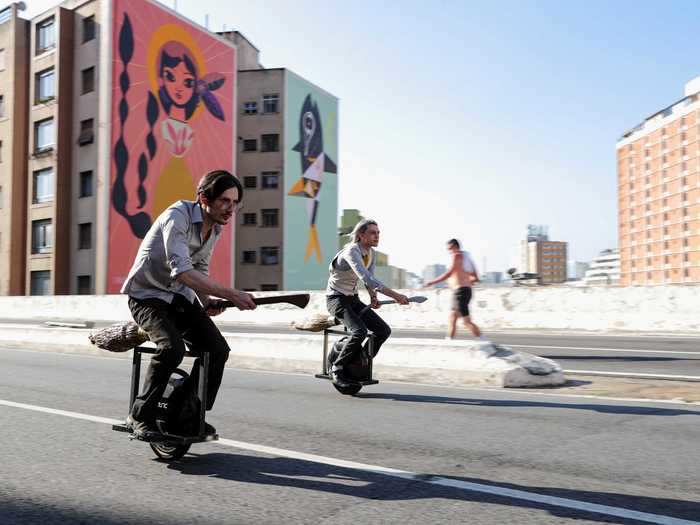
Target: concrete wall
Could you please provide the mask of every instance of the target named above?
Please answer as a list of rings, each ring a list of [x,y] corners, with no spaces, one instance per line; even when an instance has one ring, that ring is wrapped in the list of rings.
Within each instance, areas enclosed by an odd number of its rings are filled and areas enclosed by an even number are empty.
[[[603,288],[598,287],[582,288],[554,287],[531,288],[523,287],[476,288],[473,303],[473,317],[486,331],[508,329],[534,329],[655,332],[660,331],[700,334],[700,320],[697,315],[697,306],[700,300],[700,286],[660,286],[655,287]],[[48,320],[121,321],[130,319],[125,297],[117,295],[102,296],[0,297],[0,321],[31,319],[39,321]],[[429,300],[422,304],[412,304],[408,307],[386,306],[379,310],[380,315],[395,328],[439,328],[445,326],[451,302],[450,290],[407,290],[408,295],[426,295]],[[324,293],[314,293],[310,304],[304,311],[289,305],[264,306],[251,313],[232,309],[216,318],[216,322],[233,322],[266,324],[291,322],[316,313],[326,313]],[[260,296],[278,294],[256,292]]]

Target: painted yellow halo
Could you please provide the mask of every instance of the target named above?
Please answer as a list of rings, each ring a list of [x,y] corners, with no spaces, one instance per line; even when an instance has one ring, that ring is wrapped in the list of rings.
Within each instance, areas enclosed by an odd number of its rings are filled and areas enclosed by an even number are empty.
[[[193,37],[183,27],[176,24],[166,24],[159,27],[152,33],[147,50],[147,68],[151,89],[156,97],[160,86],[158,70],[159,56],[161,50],[165,44],[172,41],[178,42],[187,48],[194,59],[197,70],[197,74],[200,79],[207,73],[206,68],[206,62],[200,49]],[[193,119],[200,113],[201,105],[198,106],[189,121]]]

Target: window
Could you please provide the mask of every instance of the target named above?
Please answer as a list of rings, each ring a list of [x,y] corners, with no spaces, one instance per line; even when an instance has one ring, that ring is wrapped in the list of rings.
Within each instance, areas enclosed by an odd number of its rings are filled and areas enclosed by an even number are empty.
[[[244,139],[243,142],[243,151],[246,152],[257,151],[257,140],[255,139]]]
[[[83,37],[82,42],[84,43],[95,39],[96,35],[96,28],[95,19],[94,15],[84,18],[82,22],[82,29]]]
[[[242,263],[245,264],[255,264],[256,262],[256,251],[243,251]]]
[[[85,94],[94,91],[95,71],[95,67],[90,67],[82,70],[81,75],[82,89],[81,94]]]
[[[4,96],[0,95],[0,118],[4,118],[6,116],[5,113],[5,109]]]
[[[0,49],[0,71],[5,70],[6,68],[6,56],[5,49]]]
[[[80,198],[92,196],[93,194],[93,172],[91,170],[87,171],[80,172],[80,191],[79,196]]]
[[[268,95],[263,95],[263,113],[276,113],[279,111],[278,106],[279,96],[276,94],[272,94]]]
[[[35,103],[38,104],[47,102],[55,98],[55,70],[52,68],[36,73],[35,82]]]
[[[48,202],[54,200],[54,175],[53,168],[45,168],[47,169],[38,170],[33,173],[33,198],[32,202],[35,204]]]
[[[45,270],[43,271],[32,271],[30,274],[30,295],[50,295],[50,271]]]
[[[261,214],[262,212],[262,227],[277,227],[279,224],[279,209],[262,209]]]
[[[51,150],[55,144],[54,133],[54,126],[53,119],[49,118],[41,121],[35,122],[34,138],[35,146],[35,152],[41,152]]]
[[[35,54],[38,55],[47,51],[55,47],[55,25],[54,18],[51,17],[36,24],[36,50]]]
[[[243,225],[248,225],[248,226],[257,224],[257,214],[255,213],[244,213],[243,216]]]
[[[94,124],[94,119],[87,119],[80,122],[80,134],[78,140],[78,144],[81,146],[94,143],[94,134],[93,130]]]
[[[261,152],[274,152],[279,151],[279,134],[265,134],[261,136]]]
[[[52,221],[49,219],[38,220],[32,221],[32,254],[43,253],[51,253],[53,244],[52,233]]]
[[[261,287],[261,291],[277,291],[279,290],[278,285],[274,284],[262,284]]]
[[[261,265],[275,265],[279,263],[279,247],[261,247]]]
[[[90,295],[92,292],[91,279],[91,275],[82,275],[77,277],[77,293],[80,295]]]
[[[243,113],[248,115],[257,114],[257,102],[245,102],[243,105]]]
[[[79,225],[79,244],[78,249],[91,249],[92,245],[92,223],[83,223]]]
[[[257,177],[255,176],[245,176],[244,179],[244,188],[256,188],[257,186]]]
[[[0,209],[3,209],[3,189],[1,185],[0,188]]]
[[[279,180],[279,172],[262,172],[262,189],[274,189],[278,188]]]

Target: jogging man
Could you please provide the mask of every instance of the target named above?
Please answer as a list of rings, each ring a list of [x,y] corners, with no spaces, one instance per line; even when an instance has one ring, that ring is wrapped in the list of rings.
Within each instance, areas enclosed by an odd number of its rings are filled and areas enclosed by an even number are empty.
[[[206,410],[211,410],[223,376],[224,366],[230,351],[228,344],[210,317],[224,311],[209,296],[214,296],[230,300],[240,309],[254,309],[256,305],[249,294],[221,285],[208,276],[209,263],[214,247],[224,228],[239,208],[243,195],[243,189],[237,177],[224,170],[216,170],[206,174],[199,182],[195,201],[180,200],[174,203],[157,218],[143,240],[121,292],[129,295],[128,304],[135,322],[145,331],[157,347],[144,378],[142,393],[136,399],[126,422],[138,438],[149,439],[159,432],[155,425],[156,409],[172,373],[185,356],[185,338],[192,353],[201,356],[203,352],[210,352],[210,359]],[[199,367],[196,361],[187,387],[196,388]],[[207,433],[215,433],[214,428],[207,424]]]
[[[370,308],[361,317],[359,313],[367,306],[358,297],[358,282],[362,281],[370,296],[370,305],[373,310],[379,308],[377,291],[395,300],[400,304],[405,305],[409,302],[407,297],[387,287],[374,277],[375,259],[374,247],[378,245],[380,231],[376,222],[365,218],[357,224],[350,235],[351,241],[341,251],[336,254],[329,266],[329,278],[327,288],[327,308],[330,313],[341,320],[350,332],[350,336],[345,346],[331,365],[331,377],[334,383],[342,387],[350,386],[353,382],[344,371],[344,366],[351,362],[360,350],[369,330],[375,335],[374,355],[390,335],[392,329]]]
[[[453,304],[448,320],[448,330],[447,339],[454,339],[456,332],[457,319],[461,317],[466,327],[470,329],[474,337],[481,337],[481,332],[478,326],[471,321],[470,315],[469,304],[472,297],[472,285],[480,281],[476,267],[468,252],[460,249],[460,242],[456,239],[450,239],[447,243],[447,247],[452,257],[451,266],[444,274],[426,283],[426,286],[431,286],[449,279],[449,284],[453,292]]]

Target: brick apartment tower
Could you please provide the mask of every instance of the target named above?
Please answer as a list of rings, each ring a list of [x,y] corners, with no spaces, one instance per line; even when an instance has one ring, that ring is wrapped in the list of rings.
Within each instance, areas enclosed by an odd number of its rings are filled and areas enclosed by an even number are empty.
[[[700,140],[700,76],[686,84],[684,98],[646,118],[643,122],[623,135],[616,145],[618,175],[619,241],[620,245],[621,285],[651,285],[673,283],[700,283]]]

